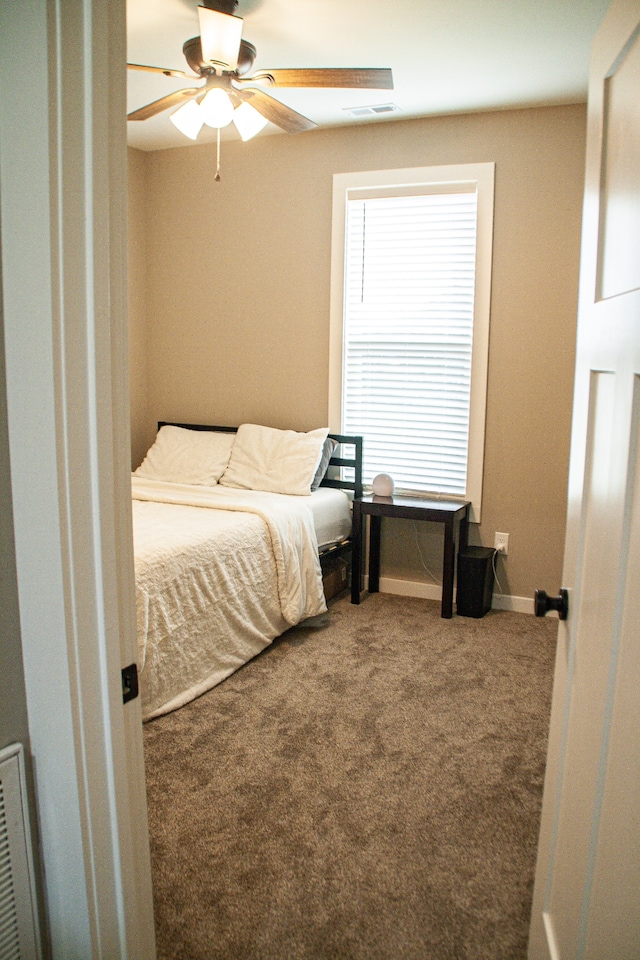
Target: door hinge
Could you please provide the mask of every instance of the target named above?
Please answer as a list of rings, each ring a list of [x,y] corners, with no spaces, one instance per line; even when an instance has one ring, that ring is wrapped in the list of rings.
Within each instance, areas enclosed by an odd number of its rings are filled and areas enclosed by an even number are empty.
[[[134,699],[138,696],[139,690],[137,665],[135,662],[122,669],[121,673],[122,679],[122,684],[123,704]]]

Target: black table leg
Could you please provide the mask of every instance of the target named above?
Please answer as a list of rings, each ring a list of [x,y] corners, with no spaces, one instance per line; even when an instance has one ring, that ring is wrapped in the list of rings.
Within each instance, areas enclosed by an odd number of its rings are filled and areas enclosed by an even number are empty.
[[[370,518],[369,535],[370,540],[369,547],[369,569],[368,592],[373,593],[379,592],[380,549],[381,535],[381,525],[382,517],[371,514]]]
[[[360,604],[360,599],[362,572],[363,542],[362,515],[360,504],[357,500],[353,502],[352,523],[352,549],[351,572],[351,604]]]
[[[455,546],[454,525],[453,520],[445,522],[444,541],[443,572],[442,597],[441,612],[442,618],[452,618],[453,608],[453,593],[455,561]]]

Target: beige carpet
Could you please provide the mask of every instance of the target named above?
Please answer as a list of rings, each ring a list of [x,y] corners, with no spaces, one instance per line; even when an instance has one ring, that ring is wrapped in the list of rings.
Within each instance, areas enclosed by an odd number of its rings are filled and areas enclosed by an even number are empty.
[[[353,607],[346,596],[332,603],[328,616],[294,629],[224,683],[188,706],[144,726],[158,957],[189,960],[513,960],[525,957],[543,778],[557,623],[495,610],[480,620],[458,617],[442,621],[437,603],[375,594]]]

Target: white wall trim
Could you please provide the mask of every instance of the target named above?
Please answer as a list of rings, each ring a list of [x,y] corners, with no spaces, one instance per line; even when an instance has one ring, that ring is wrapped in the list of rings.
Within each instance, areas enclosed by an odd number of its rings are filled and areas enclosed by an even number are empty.
[[[380,592],[401,596],[405,596],[440,601],[442,593],[441,585],[433,583],[427,583],[387,577],[380,577]],[[498,594],[493,594],[492,609],[504,610],[533,615],[534,610],[533,598]],[[365,577],[365,590],[368,586],[368,577]],[[548,615],[557,617],[557,613],[552,612]]]
[[[429,583],[388,577],[380,577],[379,584],[379,588],[380,592],[399,596],[404,596],[430,600],[441,601],[442,591],[441,585],[433,583]],[[368,589],[368,576],[365,576],[365,589]]]
[[[532,597],[525,597],[510,595],[493,594],[492,609],[496,609],[528,614],[534,615],[534,602]],[[557,613],[553,612],[554,613],[547,616],[553,616],[557,617]]]

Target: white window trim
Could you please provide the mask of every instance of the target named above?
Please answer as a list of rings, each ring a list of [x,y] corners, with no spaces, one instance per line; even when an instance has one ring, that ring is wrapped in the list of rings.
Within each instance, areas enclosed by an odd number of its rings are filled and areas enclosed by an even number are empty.
[[[491,285],[495,163],[481,163],[333,174],[332,240],[329,362],[329,421],[332,430],[342,431],[343,337],[346,203],[355,196],[386,188],[395,189],[430,184],[466,186],[470,183],[477,185],[478,200],[477,250],[469,432],[467,500],[471,501],[470,520],[480,523],[484,458]]]

